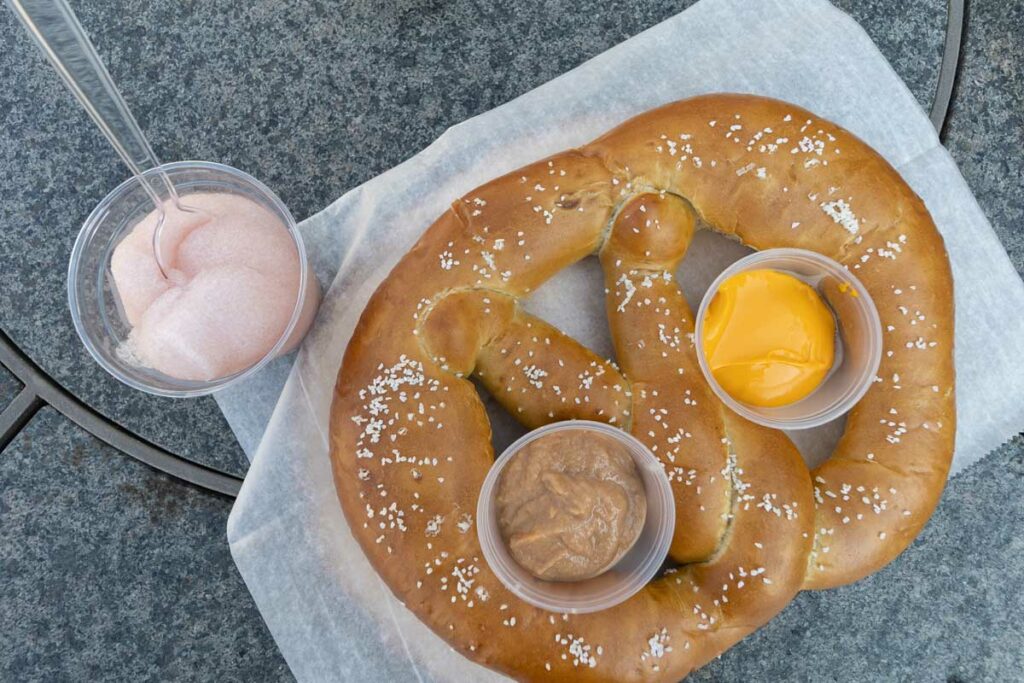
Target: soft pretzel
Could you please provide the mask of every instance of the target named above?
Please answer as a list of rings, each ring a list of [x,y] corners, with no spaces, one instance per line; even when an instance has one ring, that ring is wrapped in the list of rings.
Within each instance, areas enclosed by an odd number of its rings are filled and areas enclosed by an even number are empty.
[[[579,677],[596,680],[679,679],[740,640],[780,611],[799,590],[839,585],[865,576],[892,560],[917,534],[938,502],[950,462],[954,437],[952,280],[942,241],[921,201],[881,157],[848,132],[788,103],[747,95],[709,95],[670,104],[631,119],[591,144],[543,160],[485,184],[459,200],[433,224],[378,288],[359,321],[340,370],[331,415],[331,453],[338,496],[355,536],[390,589],[433,630],[469,658],[520,679]],[[471,375],[528,428],[570,418],[602,420],[628,430],[649,445],[665,466],[676,498],[677,519],[670,557],[675,565],[629,600],[606,611],[583,615],[548,614],[513,597],[492,574],[480,552],[473,518],[480,486],[494,458],[489,424]],[[885,350],[876,382],[847,418],[846,431],[831,458],[811,474],[786,436],[745,421],[718,403],[701,376],[692,343],[693,316],[672,277],[697,227],[713,229],[755,248],[796,247],[818,251],[848,266],[868,288],[882,317]],[[605,277],[607,311],[619,367],[518,307],[519,300],[560,269],[591,254],[599,254]]]

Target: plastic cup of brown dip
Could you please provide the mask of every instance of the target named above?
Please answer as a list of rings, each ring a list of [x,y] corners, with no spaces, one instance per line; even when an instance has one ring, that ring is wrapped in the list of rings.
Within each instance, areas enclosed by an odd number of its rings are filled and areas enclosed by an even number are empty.
[[[662,464],[644,444],[624,431],[603,423],[573,420],[544,426],[521,437],[504,451],[486,476],[477,505],[478,534],[485,560],[501,582],[515,595],[536,607],[560,613],[587,613],[609,608],[631,597],[657,575],[665,559],[674,531],[675,508],[670,486]]]

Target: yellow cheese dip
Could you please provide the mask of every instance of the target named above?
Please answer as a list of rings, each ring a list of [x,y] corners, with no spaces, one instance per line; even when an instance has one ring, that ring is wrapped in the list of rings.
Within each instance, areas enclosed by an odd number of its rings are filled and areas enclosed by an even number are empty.
[[[831,311],[812,287],[792,275],[768,269],[739,272],[722,283],[708,307],[702,322],[703,351],[709,370],[721,387],[736,400],[760,407],[775,407],[797,402],[812,393],[826,377],[833,365],[836,324]]]

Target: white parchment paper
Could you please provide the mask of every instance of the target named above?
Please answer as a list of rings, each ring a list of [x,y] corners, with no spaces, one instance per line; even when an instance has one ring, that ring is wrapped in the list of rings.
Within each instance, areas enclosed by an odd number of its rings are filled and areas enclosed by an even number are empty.
[[[405,609],[375,575],[349,531],[335,497],[327,449],[328,412],[334,381],[345,347],[366,300],[399,258],[450,201],[485,181],[548,154],[586,142],[625,119],[665,102],[712,91],[752,92],[792,101],[848,128],[881,152],[922,196],[946,240],[955,275],[958,427],[954,470],[961,469],[1024,428],[1024,364],[1019,363],[1024,335],[1024,286],[923,111],[858,24],[823,0],[706,0],[515,100],[452,128],[417,156],[350,192],[301,226],[322,283],[331,282],[316,324],[294,361],[283,360],[242,388],[217,398],[253,462],[229,520],[228,536],[234,559],[286,660],[299,680],[484,680],[495,675],[458,656]],[[535,293],[527,306],[601,353],[611,354],[603,313],[600,269],[590,260],[566,270]],[[701,233],[680,270],[680,278],[692,306],[720,269],[746,252],[741,246]],[[799,447],[812,462],[829,452],[842,424],[796,435]],[[497,440],[504,443],[518,432],[509,419],[494,413]]]

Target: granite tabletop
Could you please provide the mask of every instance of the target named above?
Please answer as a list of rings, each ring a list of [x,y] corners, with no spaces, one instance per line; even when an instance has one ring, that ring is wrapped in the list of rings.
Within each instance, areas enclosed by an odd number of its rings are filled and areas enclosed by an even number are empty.
[[[517,96],[686,7],[691,2],[587,0],[403,0],[203,1],[72,0],[74,8],[162,159],[210,159],[238,166],[267,182],[301,218],[312,214],[349,189],[413,155],[451,125]],[[52,408],[42,408],[0,453],[0,680],[287,680],[291,676],[230,559],[223,529],[232,501],[153,470],[90,435]],[[803,593],[780,617],[692,677],[697,680],[1024,680],[1024,631],[1017,621],[1024,608],[1024,496],[1024,439],[1017,437],[951,481],[939,509],[919,539],[889,567],[857,585],[822,593]],[[241,476],[248,463],[212,400],[175,401],[151,397],[120,386],[93,364],[76,338],[66,307],[65,267],[77,229],[94,204],[127,175],[118,160],[6,9],[0,11],[0,79],[0,295],[0,329],[36,364],[81,400],[120,425],[185,458]],[[1024,0],[970,1],[961,68],[944,139],[1019,272],[1024,272],[1024,44]],[[836,3],[861,23],[927,110],[937,82],[946,17],[942,1],[842,0]],[[0,415],[21,389],[19,382],[0,366]]]

